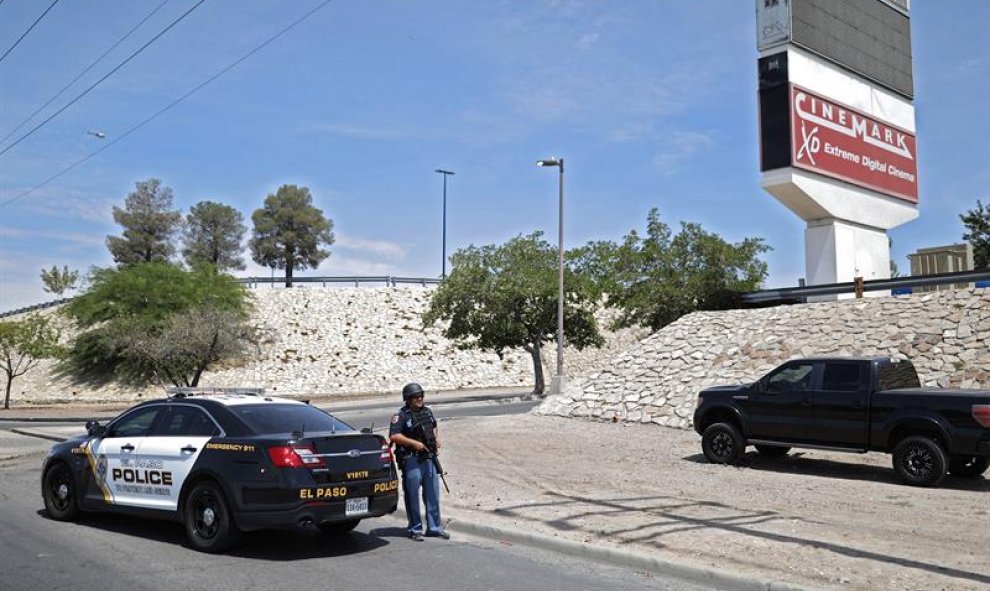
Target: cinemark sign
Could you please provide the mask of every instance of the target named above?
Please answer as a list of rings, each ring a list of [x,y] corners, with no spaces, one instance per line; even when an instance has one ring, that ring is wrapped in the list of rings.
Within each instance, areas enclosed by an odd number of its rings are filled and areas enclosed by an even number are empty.
[[[842,180],[916,203],[918,199],[916,140],[913,134],[821,97],[797,86],[791,85],[791,129],[792,161],[794,166]]]

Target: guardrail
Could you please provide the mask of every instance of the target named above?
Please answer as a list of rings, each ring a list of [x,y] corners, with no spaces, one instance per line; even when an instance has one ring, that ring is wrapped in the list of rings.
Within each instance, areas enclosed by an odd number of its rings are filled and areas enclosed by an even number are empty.
[[[8,317],[46,309],[66,303],[74,299],[70,297],[43,303],[21,308],[6,312],[0,313],[0,318]]]
[[[978,287],[990,287],[990,285],[979,285],[990,281],[990,271],[982,270],[896,278],[798,287],[763,290],[740,295],[742,303],[752,305],[803,301],[808,297],[857,293],[858,288],[864,291],[893,291],[895,296],[909,293],[916,287],[927,287],[940,285],[976,283]]]
[[[393,287],[399,284],[415,284],[425,286],[439,284],[441,280],[437,278],[413,277],[383,276],[306,276],[292,278],[293,284],[300,283],[319,283],[325,288],[327,284],[340,283],[354,284],[357,288],[363,283],[382,284]],[[235,279],[240,283],[247,284],[251,287],[256,287],[260,284],[268,283],[273,285],[285,283],[285,277],[248,277]]]
[[[895,295],[910,293],[913,288],[939,285],[976,283],[977,287],[990,287],[990,271],[981,270],[887,279],[763,290],[742,294],[740,298],[742,305],[764,305],[778,303],[792,303],[805,301],[808,297],[856,293],[859,287],[863,291],[893,291]],[[393,287],[399,284],[438,285],[442,279],[419,277],[378,276],[330,276],[314,277],[293,277],[293,283],[320,283],[324,288],[328,284],[353,283],[356,288],[363,284],[382,284]],[[8,317],[49,308],[69,302],[74,298],[65,298],[1,313],[0,318]],[[246,277],[235,279],[239,282],[255,288],[264,283],[285,283],[285,277]]]

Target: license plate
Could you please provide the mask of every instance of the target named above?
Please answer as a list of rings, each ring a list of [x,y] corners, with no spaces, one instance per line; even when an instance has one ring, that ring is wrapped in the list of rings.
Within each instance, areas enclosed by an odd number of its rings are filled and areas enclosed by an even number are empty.
[[[353,515],[367,513],[368,511],[368,497],[361,497],[359,498],[354,498],[346,499],[345,511],[345,515]]]

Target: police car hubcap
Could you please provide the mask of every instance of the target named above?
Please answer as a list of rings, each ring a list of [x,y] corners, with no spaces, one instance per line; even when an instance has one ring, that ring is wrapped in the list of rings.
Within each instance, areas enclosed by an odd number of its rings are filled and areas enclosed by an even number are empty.
[[[207,508],[203,510],[202,518],[205,526],[209,527],[212,526],[215,521],[215,514],[213,508]]]
[[[57,489],[56,492],[59,498],[63,500],[67,498],[69,494],[69,490],[67,484],[60,484]]]

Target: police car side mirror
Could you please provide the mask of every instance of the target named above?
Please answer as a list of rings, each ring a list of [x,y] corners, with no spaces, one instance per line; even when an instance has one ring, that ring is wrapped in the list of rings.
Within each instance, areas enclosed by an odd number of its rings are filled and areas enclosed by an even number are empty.
[[[98,421],[88,421],[86,424],[86,428],[89,435],[93,437],[101,437],[105,436],[107,431],[107,427],[103,425],[100,425]]]

